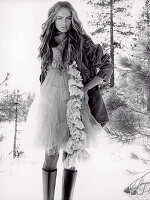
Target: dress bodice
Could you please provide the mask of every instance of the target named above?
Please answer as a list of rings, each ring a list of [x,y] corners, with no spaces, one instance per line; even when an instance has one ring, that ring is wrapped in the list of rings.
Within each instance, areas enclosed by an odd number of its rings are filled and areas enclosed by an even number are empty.
[[[60,50],[59,51],[58,47],[54,47],[56,48],[52,48],[53,54],[52,66],[54,67],[58,67],[57,66],[62,64],[62,54]]]
[[[62,66],[62,69],[64,64],[62,58],[64,48],[66,43],[66,39],[56,47],[52,47],[53,56],[52,63],[48,66],[48,70],[54,68],[60,69]]]

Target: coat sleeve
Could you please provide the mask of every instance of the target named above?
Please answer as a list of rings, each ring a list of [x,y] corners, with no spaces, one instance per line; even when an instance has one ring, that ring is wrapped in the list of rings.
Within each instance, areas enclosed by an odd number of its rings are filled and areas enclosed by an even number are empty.
[[[88,61],[90,62],[90,66],[91,70],[95,70],[97,71],[96,74],[97,76],[104,79],[104,81],[108,82],[112,74],[113,70],[113,66],[111,62],[110,63],[110,58],[109,54],[106,53],[105,55],[103,52],[103,50],[100,44],[94,44],[90,37],[86,36],[83,45],[83,47],[87,56]]]

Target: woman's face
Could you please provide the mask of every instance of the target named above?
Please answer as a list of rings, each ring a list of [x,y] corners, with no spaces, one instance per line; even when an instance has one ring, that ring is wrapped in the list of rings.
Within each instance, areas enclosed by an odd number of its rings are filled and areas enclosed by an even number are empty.
[[[56,15],[55,25],[58,30],[58,31],[63,32],[67,32],[69,30],[71,23],[71,13],[68,9],[64,8],[61,8]]]

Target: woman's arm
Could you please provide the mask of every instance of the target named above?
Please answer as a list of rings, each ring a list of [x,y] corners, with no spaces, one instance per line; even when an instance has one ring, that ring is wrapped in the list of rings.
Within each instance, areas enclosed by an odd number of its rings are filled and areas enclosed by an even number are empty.
[[[89,82],[84,86],[84,92],[86,92],[91,89],[97,85],[103,84],[104,83],[104,79],[101,78],[97,76],[95,77]],[[105,81],[105,83],[106,83],[106,82]]]
[[[85,52],[85,54],[87,58],[90,65],[91,70],[96,71],[95,77],[88,83],[85,86],[85,91],[87,91],[91,89],[97,85],[103,84],[107,85],[107,84],[109,81],[113,71],[113,66],[110,61],[110,57],[108,54],[104,54],[102,48],[100,44],[94,44],[90,37],[86,36],[85,35],[85,40],[83,44],[83,48]]]

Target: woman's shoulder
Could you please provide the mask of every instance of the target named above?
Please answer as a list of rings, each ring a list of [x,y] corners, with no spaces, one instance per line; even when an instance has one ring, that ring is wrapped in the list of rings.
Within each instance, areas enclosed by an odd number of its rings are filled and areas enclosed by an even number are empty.
[[[98,45],[95,44],[90,36],[86,34],[82,34],[83,42],[83,47],[87,48],[91,47],[89,48],[94,48]]]
[[[86,55],[92,55],[93,59],[96,58],[101,59],[101,58],[103,54],[103,50],[101,45],[99,44],[95,44],[92,39],[91,37],[86,34],[85,34],[81,37],[83,37],[83,51],[84,51]]]

